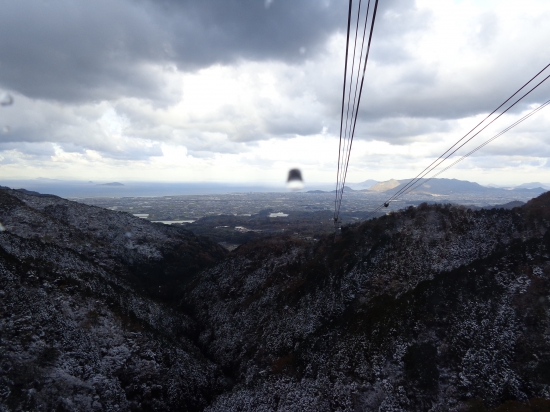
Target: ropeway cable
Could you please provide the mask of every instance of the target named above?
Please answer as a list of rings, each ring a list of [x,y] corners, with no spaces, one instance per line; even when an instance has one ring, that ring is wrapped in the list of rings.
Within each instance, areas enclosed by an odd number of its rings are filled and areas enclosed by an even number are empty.
[[[550,66],[550,64],[548,64],[507,99],[499,106],[495,109],[473,128],[460,139],[456,142],[413,179],[410,181],[389,199],[388,201],[392,200],[396,197],[400,196],[402,192],[406,191],[408,187],[413,185],[424,176],[440,164],[442,162],[436,163],[441,159],[458,144],[465,139],[481,125],[515,96]],[[520,98],[514,105],[541,84],[540,83],[529,92]],[[497,117],[498,118],[513,106],[512,104],[507,110]],[[542,84],[548,77],[541,82]],[[495,120],[495,118],[491,123]]]
[[[437,173],[433,176],[411,188],[402,194],[403,196],[433,179],[465,159],[499,137],[501,136],[530,117],[549,105],[550,105],[550,99],[544,103],[521,118],[505,129],[500,132],[496,135],[486,141],[458,159],[450,165],[446,167]]]
[[[361,0],[359,0],[356,22],[354,46],[354,50],[352,58],[352,68],[348,93],[345,128],[344,129],[344,161],[346,157],[346,153],[351,149],[349,136],[351,132],[351,125],[349,113],[351,98],[351,93],[354,82],[355,58],[357,47],[357,41],[361,7]],[[370,5],[370,0],[368,0],[366,15],[364,23],[361,47],[361,52],[359,58],[357,73],[357,77],[355,80],[355,89],[352,110],[352,117],[354,115],[359,79],[359,74],[363,54],[365,37]],[[345,170],[343,166],[338,177],[337,175],[337,184],[343,181]],[[343,184],[340,192],[337,191],[336,199],[343,197]],[[336,190],[340,190],[339,185]]]
[[[349,106],[351,99],[351,88],[353,84],[353,73],[350,83],[348,97],[348,108],[346,118],[346,126],[344,130],[343,125],[344,97],[342,107],[339,150],[337,176],[335,195],[335,210],[334,217],[335,225],[338,220],[349,162],[359,107],[364,81],[365,72],[371,45],[374,26],[378,4],[378,0],[375,0],[375,4],[372,18],[367,47],[363,64],[361,84],[358,92],[357,88],[359,81],[359,71],[363,55],[366,30],[368,19],[368,14],[370,7],[370,0],[369,0],[363,32],[363,37],[361,45],[361,53],[358,65],[357,78],[355,85],[354,101],[353,102],[351,119],[349,116]],[[350,3],[350,11],[348,14],[348,37],[346,45],[346,59],[345,74],[347,71],[347,61],[349,42],[349,32],[351,13],[351,0]],[[354,59],[357,46],[357,37],[360,14],[360,4],[359,2],[358,15],[358,20],[356,26],[356,32],[354,48]],[[344,149],[342,152],[342,131],[344,131],[343,135],[344,143]],[[346,86],[346,79],[344,85],[343,96],[345,96]],[[355,60],[353,60],[352,72],[355,65]]]
[[[336,217],[335,221],[337,221],[338,216],[342,200],[345,183],[349,162],[351,151],[351,146],[353,142],[360,101],[361,100],[362,90],[363,89],[365,72],[371,45],[373,32],[377,9],[378,4],[378,0],[376,0],[372,19],[371,24],[368,43],[363,68],[362,75],[361,84],[357,98],[357,105],[355,109],[355,113],[353,123],[353,128],[351,132],[349,147],[342,180],[342,185],[339,203]],[[367,15],[365,21],[365,30],[366,26],[368,18],[368,7],[367,9]],[[363,38],[364,40],[365,32],[364,29]],[[354,98],[354,105],[355,103],[355,96]],[[369,8],[370,6],[370,0],[369,1]],[[364,42],[363,40],[362,46],[363,46]],[[357,88],[357,81],[356,86]],[[351,123],[350,126],[351,129]]]
[[[518,125],[544,108],[550,105],[550,99],[521,118],[497,134],[458,159],[457,160],[426,180],[419,183],[418,182],[407,190],[399,195],[399,197],[403,196],[407,194],[433,179],[465,159],[482,148],[507,132]],[[366,218],[367,220],[377,212],[386,206],[390,200],[388,200],[383,204],[377,207],[376,209],[369,213]]]
[[[340,171],[340,160],[342,141],[343,115],[344,111],[345,99],[346,84],[347,76],[348,52],[349,48],[349,39],[351,19],[352,5],[352,0],[349,0],[348,20],[347,29],[346,51],[345,56],[344,80],[343,83],[342,104],[341,113],[340,134],[339,145],[338,160],[338,164],[336,184],[336,188],[335,192],[338,193],[338,186]],[[335,211],[336,207],[337,198],[335,201]]]
[[[337,222],[337,212],[340,203],[339,200],[343,194],[343,188],[341,189],[340,185],[342,181],[345,170],[344,164],[345,164],[346,155],[349,149],[348,125],[349,123],[349,109],[351,98],[351,92],[354,81],[355,58],[357,49],[357,41],[360,17],[361,0],[359,2],[355,26],[355,38],[353,46],[354,50],[352,60],[352,67],[348,94],[346,116],[346,121],[342,131],[343,115],[343,111],[345,106],[345,102],[343,98],[342,106],[340,138],[342,141],[342,135],[344,141],[343,146],[343,150],[340,144],[339,153],[338,173],[337,175],[335,195],[335,216],[334,221]],[[362,55],[363,50],[361,50],[361,55],[359,61],[357,73],[359,73]],[[365,32],[363,30],[362,49],[363,49]],[[344,84],[343,95],[345,96],[346,89]],[[365,28],[367,23],[368,15],[365,18]],[[352,109],[352,113],[354,112],[355,104],[355,100]],[[349,37],[347,41],[347,47],[349,44]],[[346,51],[346,56],[348,55],[348,51]],[[355,83],[357,84],[358,80]]]
[[[359,107],[363,88],[364,83],[364,79],[368,57],[370,50],[371,43],[374,25],[377,10],[378,0],[376,0],[370,31],[366,54],[363,69],[361,83],[357,100],[357,105],[354,118],[353,124],[353,128],[351,131],[351,135],[349,149],[346,162],[345,170],[342,183],[342,195],[340,199],[340,206],[342,201],[343,191],[345,186],[345,182],[351,153],[351,146],[353,142]]]
[[[414,185],[446,160],[490,125],[513,107],[529,94],[537,88],[550,77],[549,75],[532,88],[496,117],[487,124],[480,130],[450,153],[448,152],[462,141],[474,130],[482,123],[485,122],[490,115],[477,125],[469,132],[441,155],[418,175],[399,190],[386,201],[384,205],[386,205],[390,202],[403,194],[410,187]],[[550,64],[549,64],[532,78],[501,105],[498,107],[500,108],[547,68]],[[492,113],[496,112],[497,108]]]
[[[507,112],[512,108],[524,98],[537,88],[549,78],[550,78],[550,75],[549,75],[541,81],[530,90],[522,96],[506,109],[477,132],[459,146],[449,153],[449,150],[446,151],[447,155],[442,159],[443,154],[438,158],[441,159],[438,163],[432,166],[430,166],[428,171],[424,172],[420,178],[416,178],[416,181],[412,183],[415,184],[440,165],[461,148],[469,142],[483,131],[495,121]],[[403,194],[407,187],[402,188],[387,201],[390,201]],[[456,143],[451,147],[455,147],[463,138]],[[411,181],[406,186],[411,186]]]

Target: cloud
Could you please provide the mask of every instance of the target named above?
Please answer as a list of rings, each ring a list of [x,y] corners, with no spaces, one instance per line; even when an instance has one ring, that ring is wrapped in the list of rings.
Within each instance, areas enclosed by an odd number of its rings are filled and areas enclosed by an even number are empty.
[[[248,148],[244,144],[230,141],[225,134],[219,133],[212,133],[197,131],[183,132],[179,131],[175,131],[169,142],[173,144],[177,144],[185,147],[189,155],[202,158],[214,156],[216,154],[236,154],[248,152]]]
[[[414,31],[412,36],[402,37],[402,46],[411,58],[407,63],[383,67],[374,59],[373,64],[368,71],[369,79],[365,92],[368,97],[362,106],[360,115],[364,118],[373,118],[403,116],[426,117],[445,119],[458,119],[493,110],[549,62],[536,50],[544,49],[545,40],[550,34],[550,27],[543,24],[541,18],[550,18],[550,7],[539,1],[530,1],[527,7],[518,11],[513,2],[498,2],[499,8],[491,11],[483,11],[474,2],[450,4],[427,0],[417,2],[420,8],[429,5],[430,13],[429,24],[420,32]],[[523,110],[530,104],[542,101],[546,93],[540,88],[528,97],[512,111],[517,113]],[[373,53],[381,44],[377,43],[373,45]]]
[[[55,155],[55,149],[51,143],[22,143],[6,142],[8,143],[0,142],[0,152],[18,152],[29,156],[38,157],[45,159],[49,159],[51,156]]]
[[[14,106],[0,108],[0,128],[10,126],[10,133],[0,133],[0,155],[11,161],[20,155],[20,167],[35,158],[48,171],[80,164],[78,171],[104,164],[123,174],[151,167],[161,176],[169,176],[170,167],[185,165],[222,178],[228,168],[241,164],[255,175],[268,176],[272,167],[287,168],[289,157],[310,166],[307,176],[332,176],[339,136],[347,4],[333,0],[310,1],[214,0],[203,2],[187,0],[128,0],[112,1],[52,0],[41,2],[22,0],[4,4],[0,20],[0,87],[15,96]],[[528,0],[520,10],[511,0],[500,0],[497,7],[486,6],[492,1],[387,0],[380,2],[351,161],[350,173],[380,173],[384,170],[412,170],[447,148],[545,65],[546,40],[550,35],[550,6],[546,0]],[[548,115],[542,113],[482,150],[497,168],[504,157],[530,159],[534,168],[543,153],[547,157]],[[547,98],[548,85],[542,86],[494,126],[498,132],[525,111]],[[481,152],[471,158],[472,165],[483,157]],[[235,179],[248,175],[235,173]]]
[[[296,64],[306,58],[300,49],[307,49],[309,54],[322,47],[329,35],[340,27],[345,14],[338,2],[328,0],[316,2],[301,0],[290,2],[271,2],[267,8],[259,0],[165,1],[97,0],[93,2],[68,0],[55,0],[44,2],[22,1],[4,3],[0,17],[0,59],[2,63],[1,86],[34,98],[80,103],[86,101],[112,100],[124,96],[143,98],[165,102],[174,100],[163,83],[163,77],[176,68],[184,71],[195,70],[215,64],[228,64],[242,60],[266,61],[274,59]]]
[[[1,110],[0,115],[0,124],[4,123],[10,126],[10,132],[0,134],[0,150],[15,150],[20,153],[36,156],[42,151],[44,158],[54,155],[53,149],[54,145],[59,149],[67,152],[84,154],[89,150],[95,151],[108,158],[141,160],[163,155],[159,142],[126,135],[127,121],[121,117],[107,103],[73,106],[61,105],[53,102],[32,100],[20,95],[16,95],[16,104],[8,110]]]
[[[376,121],[368,122],[363,122],[362,133],[358,133],[357,138],[362,139],[388,141],[394,144],[406,144],[421,140],[432,140],[437,137],[455,130],[456,126],[451,122],[443,121],[439,119],[410,117],[397,117],[393,118],[384,118]]]

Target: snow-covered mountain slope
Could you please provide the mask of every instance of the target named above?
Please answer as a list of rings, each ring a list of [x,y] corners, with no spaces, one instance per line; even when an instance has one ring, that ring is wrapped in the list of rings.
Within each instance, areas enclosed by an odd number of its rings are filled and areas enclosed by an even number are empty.
[[[217,245],[173,228],[149,223],[129,215],[82,205],[54,197],[39,197],[0,189],[0,220],[5,228],[0,234],[0,410],[62,410],[73,411],[108,410],[202,410],[213,395],[223,389],[225,382],[217,365],[206,359],[191,340],[197,326],[182,310],[176,310],[157,298],[168,295],[157,292],[169,280],[190,275],[224,255]],[[146,282],[139,280],[154,268],[157,282],[155,294],[150,291],[153,280]],[[178,266],[178,270],[170,274],[171,265]]]
[[[202,273],[191,294],[196,316],[203,328],[200,337],[201,347],[239,383],[232,390],[218,398],[208,411],[241,410],[350,410],[457,410],[480,398],[490,407],[511,399],[518,401],[550,397],[550,326],[549,315],[550,237],[548,217],[541,212],[550,210],[550,197],[547,193],[536,211],[530,204],[525,209],[472,211],[448,206],[420,206],[348,229],[338,239],[326,238],[314,246],[278,239],[267,240],[240,247],[233,257]]]
[[[218,245],[181,228],[147,221],[123,212],[116,212],[63,199],[56,196],[46,195],[37,196],[14,190],[0,190],[0,221],[9,233],[17,235],[23,238],[40,240],[47,244],[53,244],[71,250],[96,263],[114,270],[121,270],[131,281],[139,283],[140,288],[154,295],[166,297],[175,290],[173,286],[183,282],[199,270],[208,266],[226,255],[225,249]],[[162,286],[159,293],[158,286]]]
[[[362,411],[549,410],[550,397],[550,194],[546,193],[519,208],[472,211],[462,207],[423,205],[344,229],[342,233],[314,243],[278,236],[242,245],[228,256],[216,245],[180,229],[152,224],[129,215],[82,205],[60,199],[0,189],[0,220],[7,230],[0,232],[0,410],[196,410],[219,411]]]

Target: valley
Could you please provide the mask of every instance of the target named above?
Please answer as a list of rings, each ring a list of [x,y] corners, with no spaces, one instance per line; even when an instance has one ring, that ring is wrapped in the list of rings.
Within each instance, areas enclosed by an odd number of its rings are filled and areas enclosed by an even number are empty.
[[[1,189],[0,198],[0,292],[0,407],[6,410],[106,410],[275,411],[279,410],[314,411],[390,411],[503,410],[504,404],[519,410],[546,410],[550,404],[548,366],[550,362],[550,194],[544,194],[515,209],[494,208],[477,210],[445,204],[420,204],[371,220],[344,226],[340,235],[320,235],[313,241],[283,233],[253,240],[230,252],[206,238],[191,233],[183,226],[153,223],[128,213],[109,210],[54,197]]]
[[[252,240],[277,234],[283,234],[311,241],[334,232],[333,214],[334,206],[334,193],[319,191],[305,192],[253,192],[210,195],[188,195],[153,197],[114,197],[74,198],[79,202],[116,211],[129,213],[149,221],[180,225],[198,235],[203,235],[231,250],[239,245]],[[371,216],[370,212],[383,203],[395,190],[382,191],[376,190],[354,190],[347,187],[339,218],[344,226],[424,203],[447,203],[459,205],[475,210],[485,208],[519,206],[545,190],[543,189],[527,189],[511,190],[488,188],[470,182],[435,179],[434,184],[419,193],[412,193],[403,198],[390,202],[389,206]]]

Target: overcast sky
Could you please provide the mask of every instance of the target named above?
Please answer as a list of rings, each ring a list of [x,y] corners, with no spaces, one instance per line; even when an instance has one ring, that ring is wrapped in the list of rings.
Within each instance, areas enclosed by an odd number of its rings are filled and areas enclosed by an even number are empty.
[[[52,178],[56,179],[165,181],[284,182],[288,168],[301,167],[306,182],[333,182],[336,172],[348,2],[337,0],[0,0],[0,95],[7,92],[15,99],[12,105],[0,106],[0,179]],[[380,0],[371,52],[347,180],[351,182],[413,177],[550,61],[550,0],[504,0]],[[440,176],[487,183],[510,184],[537,181],[550,182],[550,107]],[[550,80],[511,113],[506,115],[471,143],[475,147],[550,97]]]

